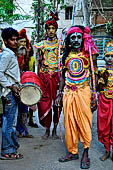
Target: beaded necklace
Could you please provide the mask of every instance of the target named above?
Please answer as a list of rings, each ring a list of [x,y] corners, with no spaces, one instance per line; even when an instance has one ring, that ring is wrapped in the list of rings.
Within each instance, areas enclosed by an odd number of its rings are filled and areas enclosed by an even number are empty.
[[[55,45],[58,41],[59,40],[55,37],[52,39],[49,38],[46,40],[46,44],[51,46]]]

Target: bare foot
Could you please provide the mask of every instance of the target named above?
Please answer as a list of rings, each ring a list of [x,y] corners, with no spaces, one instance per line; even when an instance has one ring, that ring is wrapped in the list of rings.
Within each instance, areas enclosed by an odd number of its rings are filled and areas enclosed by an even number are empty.
[[[46,130],[45,134],[43,135],[45,136],[41,136],[43,137],[41,138],[45,140],[49,138],[50,134],[50,130]]]
[[[56,129],[53,129],[52,134],[52,139],[59,139],[59,138],[56,133]]]
[[[101,161],[104,161],[110,157],[110,152],[106,152],[106,154],[99,158]]]

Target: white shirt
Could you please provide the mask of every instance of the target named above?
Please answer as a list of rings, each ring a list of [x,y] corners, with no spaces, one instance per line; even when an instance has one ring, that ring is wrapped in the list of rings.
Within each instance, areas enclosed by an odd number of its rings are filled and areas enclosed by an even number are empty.
[[[5,96],[10,92],[10,89],[9,89],[5,87],[10,86],[14,84],[19,84],[20,82],[20,73],[17,57],[13,51],[8,48],[4,48],[3,52],[0,55],[0,84],[2,87],[2,95]]]

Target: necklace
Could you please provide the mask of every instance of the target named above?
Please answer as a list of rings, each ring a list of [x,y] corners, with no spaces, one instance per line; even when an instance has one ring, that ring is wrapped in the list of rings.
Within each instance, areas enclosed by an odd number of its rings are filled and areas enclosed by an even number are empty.
[[[51,39],[49,37],[46,41],[46,44],[51,45],[51,46],[56,44],[58,41],[59,40],[55,37]]]

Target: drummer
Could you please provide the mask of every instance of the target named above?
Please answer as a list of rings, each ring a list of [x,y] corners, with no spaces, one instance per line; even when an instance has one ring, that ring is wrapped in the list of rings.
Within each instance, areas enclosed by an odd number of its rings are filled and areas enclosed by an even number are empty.
[[[18,61],[20,69],[21,76],[24,71],[28,71],[29,69],[29,60],[30,46],[30,42],[26,34],[26,30],[24,29],[20,30],[19,32],[18,49]],[[28,118],[28,106],[27,106],[21,102],[19,100],[18,109],[19,114],[18,112],[17,126],[16,128],[19,133],[18,137],[23,137],[32,138],[33,136],[29,134],[27,126]]]

